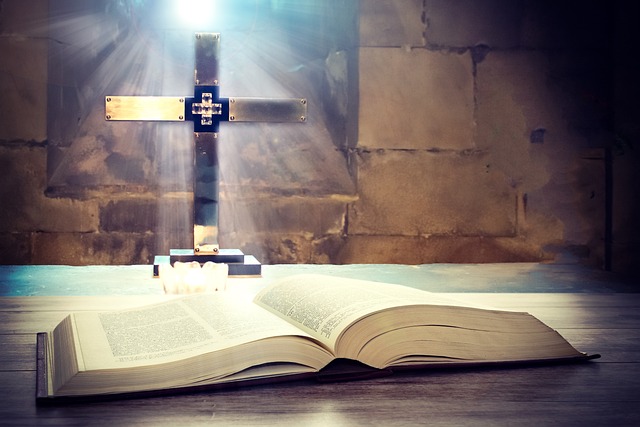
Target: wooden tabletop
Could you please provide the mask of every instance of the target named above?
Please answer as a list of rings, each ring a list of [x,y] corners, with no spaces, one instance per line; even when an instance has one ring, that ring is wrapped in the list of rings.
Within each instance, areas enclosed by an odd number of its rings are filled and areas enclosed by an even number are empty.
[[[284,384],[276,384],[193,394],[107,402],[37,407],[35,403],[35,333],[50,329],[70,311],[114,309],[151,303],[168,297],[158,294],[115,296],[8,296],[0,298],[0,425],[190,425],[218,423],[224,425],[418,425],[640,425],[640,294],[625,292],[538,292],[498,293],[484,292],[447,293],[447,297],[500,308],[528,311],[558,331],[577,348],[588,353],[600,353],[602,358],[585,364],[485,370],[436,371],[406,374],[355,382],[324,384],[309,381]]]

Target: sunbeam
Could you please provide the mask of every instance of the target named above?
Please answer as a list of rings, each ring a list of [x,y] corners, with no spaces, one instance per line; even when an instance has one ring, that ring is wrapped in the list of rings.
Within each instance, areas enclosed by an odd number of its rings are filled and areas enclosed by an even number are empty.
[[[220,243],[226,246],[249,246],[266,253],[264,234],[284,225],[265,214],[272,195],[330,194],[337,188],[349,189],[352,183],[346,170],[344,157],[331,143],[332,138],[322,106],[325,75],[325,43],[314,28],[320,18],[316,1],[309,1],[304,8],[294,2],[260,0],[192,2],[131,0],[107,2],[102,10],[93,10],[86,5],[77,11],[52,9],[50,32],[55,44],[50,50],[50,102],[58,103],[58,108],[50,110],[51,145],[59,153],[49,168],[49,187],[77,186],[122,189],[137,192],[158,192],[157,215],[148,222],[155,225],[156,251],[165,252],[172,248],[189,246],[189,224],[192,220],[193,128],[190,123],[110,123],[104,120],[103,100],[106,94],[184,96],[193,96],[194,32],[201,30],[221,33],[220,92],[221,97],[303,97],[309,100],[309,118],[304,126],[293,124],[221,124],[219,140],[221,187]]]

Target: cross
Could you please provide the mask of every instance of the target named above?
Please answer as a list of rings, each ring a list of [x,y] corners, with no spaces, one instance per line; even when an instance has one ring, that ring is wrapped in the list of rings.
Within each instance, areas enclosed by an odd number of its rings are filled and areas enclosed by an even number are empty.
[[[218,241],[219,182],[218,145],[219,122],[306,122],[307,99],[295,98],[274,99],[264,98],[220,98],[219,93],[219,77],[218,73],[220,42],[220,33],[195,33],[195,44],[194,97],[144,96],[105,96],[105,118],[109,121],[192,121],[194,129],[194,179],[193,194],[194,206],[193,249],[171,249],[169,256],[156,256],[154,263],[154,276],[159,276],[159,265],[167,263],[197,261],[203,263],[210,261],[229,264],[229,275],[261,275],[261,265],[255,258],[237,249],[220,249]]]

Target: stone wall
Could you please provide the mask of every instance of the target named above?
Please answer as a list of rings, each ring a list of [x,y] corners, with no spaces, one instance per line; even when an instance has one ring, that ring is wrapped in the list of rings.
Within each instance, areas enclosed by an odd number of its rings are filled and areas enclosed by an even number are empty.
[[[309,60],[294,68],[298,74],[319,84],[309,94],[311,123],[303,129],[228,131],[229,144],[221,154],[230,164],[223,170],[220,241],[223,247],[238,247],[267,263],[394,263],[547,261],[578,262],[601,267],[613,253],[613,268],[624,271],[633,261],[640,240],[629,220],[638,205],[629,202],[637,177],[632,137],[622,137],[613,129],[613,80],[617,49],[612,49],[614,9],[610,2],[567,2],[515,0],[430,0],[290,1],[269,2],[275,13],[291,13],[292,4],[311,10],[309,21],[291,21],[320,41],[309,48]],[[139,153],[139,175],[122,142],[85,138],[74,150],[81,158],[67,156],[70,150],[52,150],[51,123],[46,118],[57,105],[46,97],[54,83],[47,71],[51,48],[48,29],[49,2],[0,1],[0,161],[3,177],[0,187],[0,255],[3,263],[98,264],[148,264],[155,254],[190,245],[191,197],[185,185],[173,187],[154,175],[173,155],[162,154],[155,144]],[[85,177],[104,169],[104,174],[85,181],[50,176],[64,154],[82,169]],[[606,153],[612,154],[617,183],[607,185]],[[95,127],[104,127],[97,104]],[[92,158],[88,155],[97,140],[102,143]],[[86,163],[82,161],[109,158],[111,163]],[[126,171],[113,180],[105,174]],[[288,76],[297,91],[297,77]]]
[[[571,5],[567,3],[487,0],[481,1],[408,0],[389,1],[361,0],[360,5],[359,80],[360,87],[359,136],[353,154],[357,167],[358,199],[349,205],[349,234],[340,259],[349,262],[473,262],[570,260],[603,265],[605,210],[604,154],[611,132],[606,104],[610,102],[609,10],[603,2]]]

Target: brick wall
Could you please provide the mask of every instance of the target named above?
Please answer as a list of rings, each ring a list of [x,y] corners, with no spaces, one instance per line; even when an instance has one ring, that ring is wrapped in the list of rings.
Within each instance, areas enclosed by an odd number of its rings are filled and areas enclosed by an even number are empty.
[[[606,142],[606,110],[599,107],[610,101],[607,11],[604,2],[571,8],[550,2],[408,0],[390,1],[361,0],[360,13],[359,82],[360,86],[359,139],[353,155],[357,165],[358,199],[349,206],[349,236],[342,261],[399,262],[487,262],[502,261],[577,260],[597,265],[602,264],[605,204],[603,155]]]
[[[612,9],[607,1],[587,3],[497,0],[377,0],[309,2],[305,6],[323,18],[304,21],[305,31],[323,42],[312,45],[313,59],[291,68],[318,86],[310,94],[310,126],[281,131],[264,128],[228,131],[221,155],[229,163],[223,171],[220,240],[223,247],[240,248],[267,263],[385,263],[567,261],[602,266],[605,258],[605,154],[616,134],[612,128]],[[62,187],[52,189],[51,165],[59,161],[48,134],[47,117],[56,106],[46,99],[53,82],[47,71],[47,53],[50,49],[47,28],[48,2],[0,2],[0,90],[0,161],[3,177],[0,187],[0,252],[3,263],[125,264],[148,263],[155,254],[190,245],[191,197],[186,184],[176,186],[155,175],[175,154],[162,154],[156,145],[129,156],[121,140],[85,139],[82,161],[76,161],[95,182],[67,179]],[[618,183],[615,227],[619,237],[632,227],[627,220],[635,205],[626,203],[630,190]],[[626,186],[637,180],[629,150],[615,159]],[[105,128],[98,103],[94,128]],[[115,170],[130,174],[129,178],[109,179]],[[274,3],[287,13],[287,0]],[[116,139],[128,131],[109,131]],[[92,147],[97,151],[93,157],[83,154]],[[294,87],[298,77],[285,77]],[[634,237],[624,247],[634,247]]]

